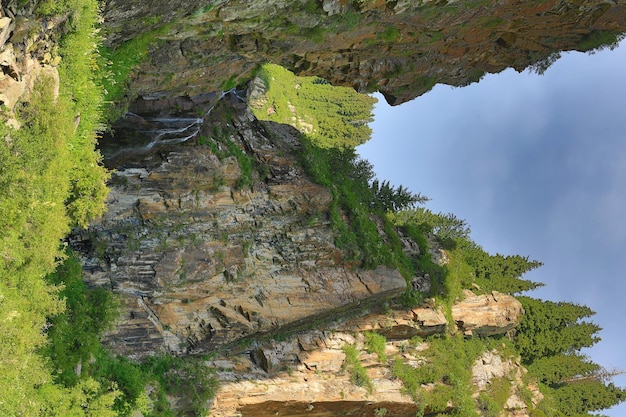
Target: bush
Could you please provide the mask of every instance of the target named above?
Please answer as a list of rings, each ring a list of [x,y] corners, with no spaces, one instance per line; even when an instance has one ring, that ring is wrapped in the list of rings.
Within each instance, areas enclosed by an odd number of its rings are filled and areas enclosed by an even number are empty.
[[[142,369],[158,381],[160,388],[157,404],[163,413],[158,415],[168,415],[164,413],[169,409],[164,395],[169,394],[182,395],[190,400],[194,415],[200,417],[206,414],[208,402],[215,394],[219,385],[212,370],[207,367],[202,358],[190,357],[185,358],[168,355],[162,355],[148,358],[142,365]]]

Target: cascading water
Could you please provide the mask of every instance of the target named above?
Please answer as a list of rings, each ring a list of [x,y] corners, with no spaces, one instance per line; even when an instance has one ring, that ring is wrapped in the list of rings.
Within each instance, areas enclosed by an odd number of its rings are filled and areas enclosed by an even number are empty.
[[[106,165],[113,167],[120,161],[133,156],[146,154],[167,146],[183,143],[198,136],[205,120],[211,112],[224,97],[228,96],[236,100],[245,101],[240,92],[234,88],[216,95],[210,95],[211,99],[203,103],[206,108],[201,110],[202,117],[184,117],[160,116],[150,117],[130,112],[126,113],[124,117],[116,123],[113,133],[104,137],[100,142]]]
[[[200,131],[204,118],[145,118],[143,119],[153,127],[149,130],[139,130],[138,132],[151,137],[150,142],[144,148],[149,149],[159,145],[176,144],[184,142],[196,136]],[[127,117],[142,117],[131,113],[127,113]]]

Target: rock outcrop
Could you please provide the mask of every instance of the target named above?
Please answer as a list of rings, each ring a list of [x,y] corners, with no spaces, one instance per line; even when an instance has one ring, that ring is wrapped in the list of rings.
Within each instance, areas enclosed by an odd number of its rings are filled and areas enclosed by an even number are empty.
[[[160,41],[150,50],[149,59],[142,63],[131,83],[131,95],[147,98],[189,96],[220,90],[229,82],[247,80],[259,63],[268,62],[279,64],[301,75],[320,76],[337,85],[351,86],[362,92],[381,91],[390,104],[399,104],[422,94],[438,83],[461,86],[478,81],[484,73],[494,73],[512,67],[520,71],[531,65],[543,65],[554,59],[555,53],[565,50],[588,50],[616,38],[610,33],[626,31],[626,4],[623,0],[609,2],[601,0],[549,0],[541,2],[499,1],[446,2],[424,1],[368,1],[250,0],[214,1],[208,6],[205,1],[130,1],[108,0],[105,9],[105,20],[108,30],[108,43],[114,46],[142,34],[152,32]]]
[[[490,294],[480,295],[476,295],[466,289],[464,300],[454,304],[452,308],[452,315],[459,331],[463,332],[467,335],[488,336],[505,333],[517,326],[524,312],[522,304],[512,296],[494,291]]]
[[[385,352],[390,359],[381,362],[376,354],[367,354],[362,333],[369,328],[362,320],[348,321],[338,327],[330,326],[328,331],[315,331],[302,333],[295,338],[281,342],[273,342],[257,347],[250,357],[240,356],[233,358],[220,357],[211,361],[210,366],[217,370],[217,376],[221,382],[219,392],[213,402],[210,415],[214,417],[252,416],[261,417],[278,415],[299,416],[375,416],[382,415],[411,417],[416,414],[418,407],[393,372],[393,362],[399,360],[417,368],[422,365],[421,352],[428,348],[428,343],[409,344],[406,339],[387,340]],[[506,378],[510,387],[504,409],[508,416],[527,417],[529,408],[534,406],[542,397],[535,386],[527,387],[522,379],[526,371],[515,358],[506,357],[493,349],[483,353],[475,362],[472,368],[472,384],[476,396],[491,389],[491,384],[501,384],[500,378]],[[345,368],[345,354],[342,348],[347,345],[355,346],[359,351],[359,359],[374,387],[370,393],[365,387],[356,385]],[[427,407],[424,415],[431,415]],[[423,386],[424,391],[433,387]]]
[[[349,416],[373,416],[376,409],[386,408],[389,415],[404,417],[414,416],[418,408],[411,397],[403,392],[402,381],[393,378],[388,366],[377,361],[376,356],[361,352],[360,359],[375,387],[371,393],[351,381],[350,374],[342,368],[345,358],[343,345],[358,344],[362,347],[362,340],[350,333],[316,331],[300,335],[297,339],[268,345],[258,349],[271,359],[272,366],[268,368],[242,357],[236,359],[218,358],[210,364],[216,368],[221,387],[212,405],[211,417],[254,416],[262,417],[278,415],[301,416],[331,416],[339,414]],[[391,343],[388,347],[390,353],[399,349]]]
[[[451,329],[442,307],[426,306],[407,310],[395,309],[385,314],[370,314],[350,323],[353,327],[356,323],[360,330],[374,330],[383,335],[389,340],[400,340],[409,339],[415,336],[425,337],[446,332],[460,332],[468,336],[488,336],[501,335],[506,333],[518,325],[524,312],[522,304],[512,296],[496,292],[489,294],[475,295],[470,291],[466,291],[464,300],[456,302],[452,307],[452,319],[454,323]],[[349,327],[339,326],[343,330],[354,330]]]
[[[62,59],[57,52],[57,44],[59,33],[59,27],[63,26],[65,20],[60,18],[40,20],[26,8],[18,7],[11,1],[6,5],[0,5],[0,103],[5,111],[2,117],[3,122],[14,127],[20,127],[17,121],[13,116],[13,111],[17,103],[28,100],[37,79],[41,77],[51,78],[56,86],[56,90],[58,95],[59,76],[57,68]]]
[[[124,314],[115,330],[108,336],[108,343],[116,352],[137,358],[160,351],[194,353],[207,352],[249,336],[278,331],[285,332],[289,327],[308,325],[344,310],[359,308],[400,295],[406,289],[406,281],[397,271],[382,267],[370,271],[348,268],[335,244],[328,213],[331,196],[326,189],[310,181],[304,174],[295,154],[299,144],[296,131],[286,126],[262,126],[233,95],[231,103],[219,103],[202,125],[200,135],[210,135],[222,149],[187,143],[171,146],[152,142],[110,153],[106,163],[119,164],[112,180],[106,216],[72,237],[72,244],[84,252],[85,278],[91,285],[106,286],[122,296]],[[232,153],[233,146],[246,150],[249,160],[238,160],[243,154]],[[158,118],[135,123],[142,130],[157,122]],[[182,118],[191,126],[194,118]],[[241,186],[244,174],[247,182]]]

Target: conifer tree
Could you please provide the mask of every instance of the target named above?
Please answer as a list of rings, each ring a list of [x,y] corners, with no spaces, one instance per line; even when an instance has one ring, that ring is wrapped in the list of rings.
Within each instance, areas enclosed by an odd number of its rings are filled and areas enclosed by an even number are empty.
[[[596,335],[601,329],[597,324],[581,320],[595,314],[589,307],[567,302],[559,302],[545,301],[528,297],[518,297],[525,309],[525,313],[518,327],[515,342],[523,361],[528,364],[542,357],[551,356],[578,350],[582,348],[591,346],[601,339]]]
[[[591,412],[609,408],[626,400],[626,390],[615,386],[612,382],[606,385],[601,381],[593,379],[566,384],[558,388],[554,392],[554,396],[562,413],[569,417],[587,416]]]

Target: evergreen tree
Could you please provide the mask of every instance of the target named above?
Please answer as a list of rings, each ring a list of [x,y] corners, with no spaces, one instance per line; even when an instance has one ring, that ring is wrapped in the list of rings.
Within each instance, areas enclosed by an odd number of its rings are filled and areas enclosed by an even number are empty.
[[[443,240],[452,239],[470,240],[470,228],[466,221],[458,218],[453,213],[434,213],[430,210],[422,207],[405,209],[395,213],[390,214],[390,219],[395,225],[400,226],[412,225],[430,233],[434,234]],[[420,196],[420,204],[428,201],[427,197]]]
[[[428,198],[411,192],[406,188],[401,185],[397,187],[391,186],[388,180],[384,181],[380,184],[378,180],[373,180],[370,187],[372,191],[373,197],[371,205],[374,209],[385,212],[389,211],[394,212],[410,208],[417,204],[422,204],[429,200]]]
[[[554,391],[554,396],[557,402],[559,409],[567,416],[577,417],[578,415],[587,416],[591,412],[609,408],[626,400],[626,390],[615,386],[612,382],[606,385],[601,381],[594,379],[565,384]]]
[[[586,356],[574,353],[565,353],[536,359],[533,363],[528,366],[529,372],[537,378],[542,383],[555,387],[567,382],[570,382],[578,378],[591,377],[598,374],[602,369],[599,365],[592,362]]]
[[[531,290],[543,285],[543,284],[521,279],[523,274],[536,268],[543,264],[537,261],[532,261],[527,257],[523,257],[519,255],[505,256],[500,254],[490,255],[481,248],[475,245],[465,251],[465,260],[473,269],[476,282],[483,290],[491,291],[493,290],[513,294]]]
[[[551,356],[578,350],[584,347],[590,347],[601,339],[596,335],[601,329],[596,324],[580,320],[591,316],[595,313],[588,307],[572,303],[545,301],[528,297],[518,297],[525,309],[525,313],[517,329],[515,344],[524,362],[528,364],[542,357]]]

